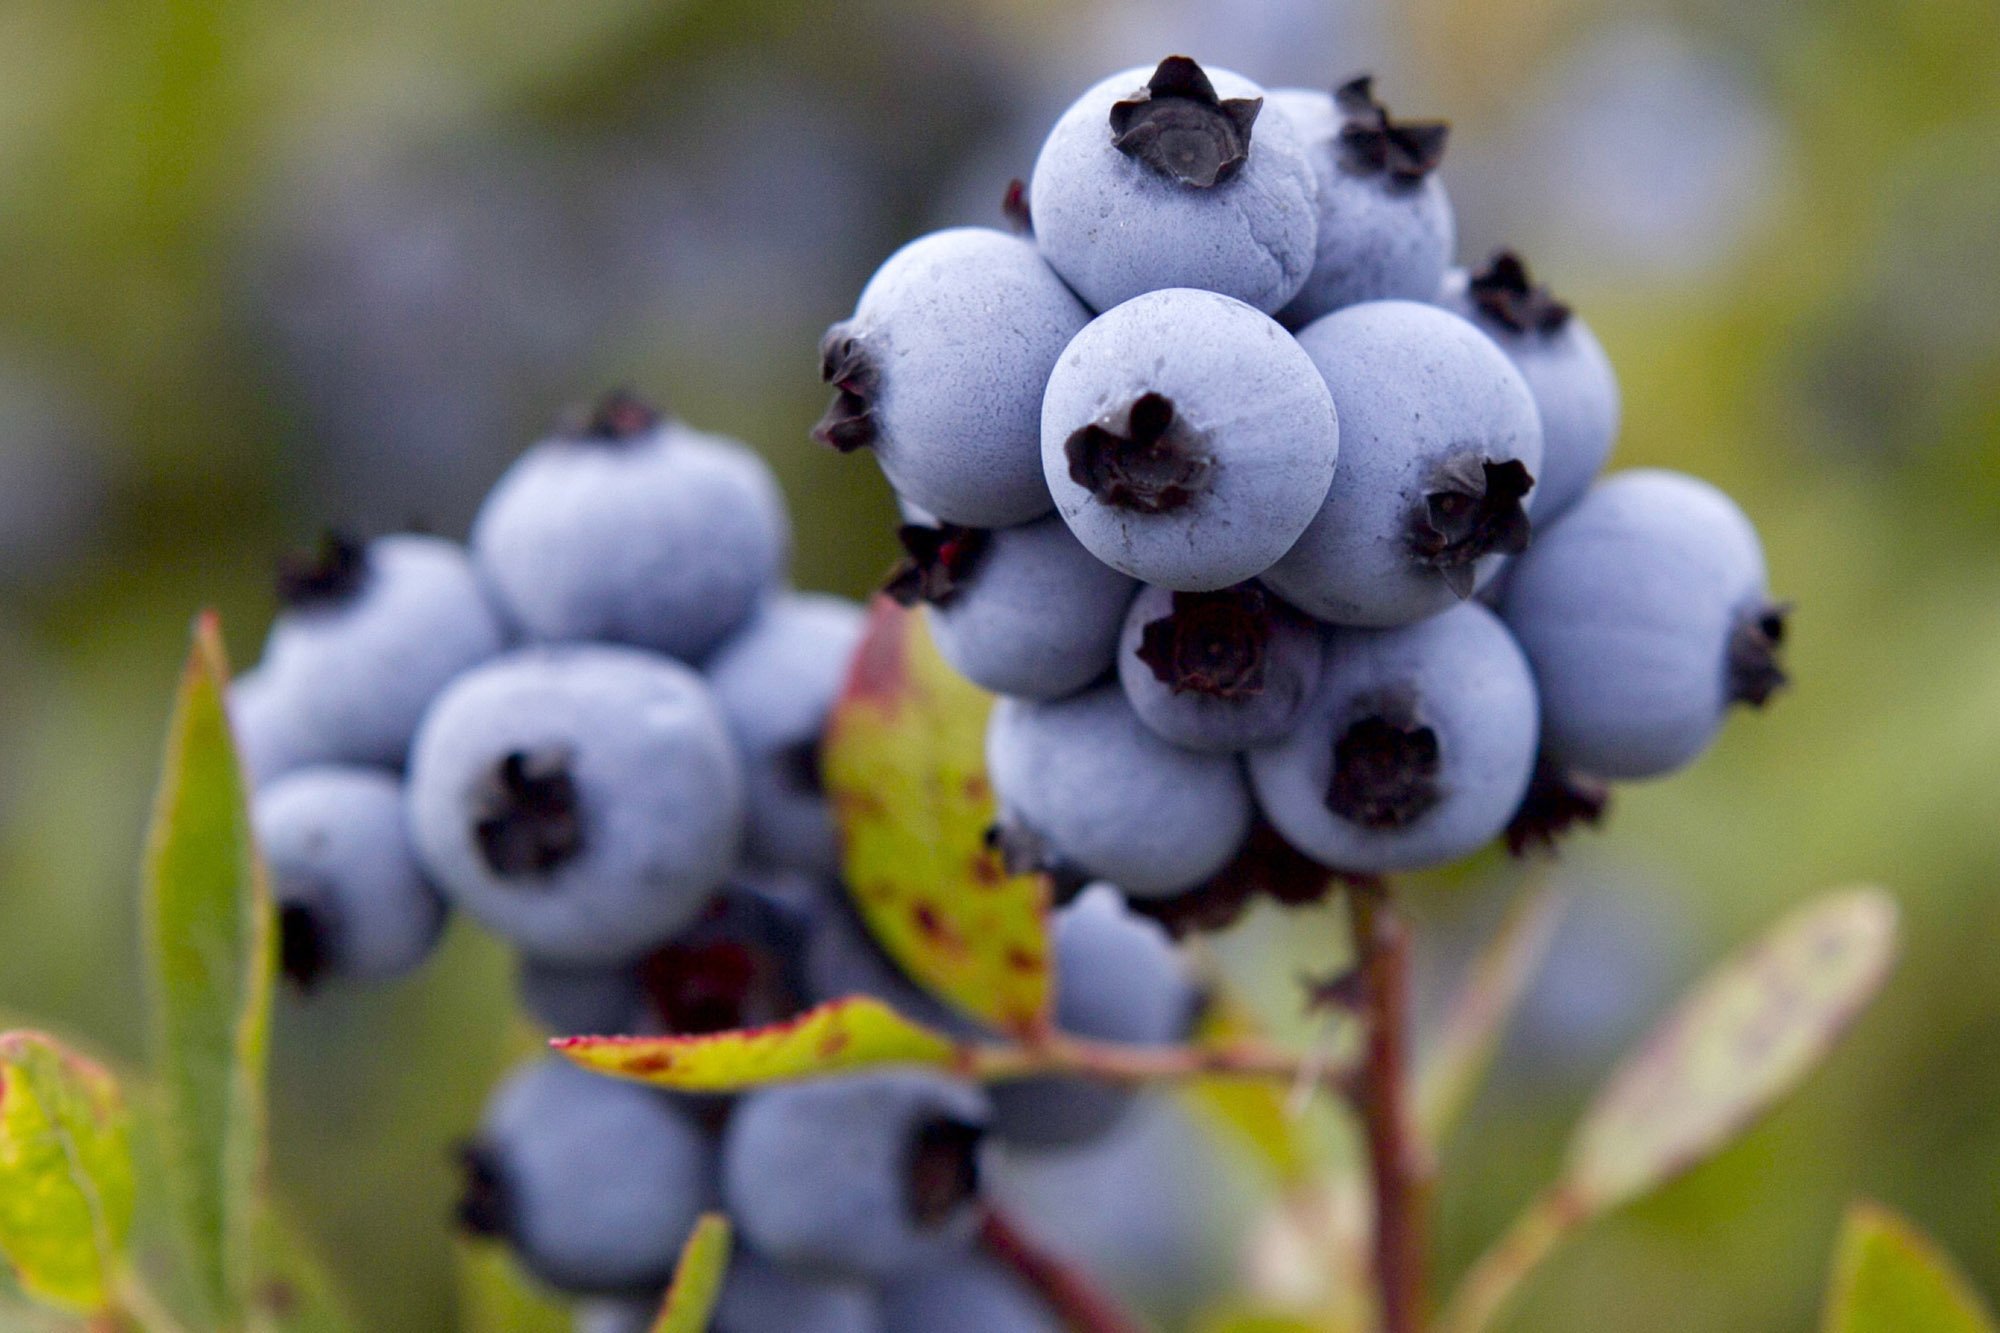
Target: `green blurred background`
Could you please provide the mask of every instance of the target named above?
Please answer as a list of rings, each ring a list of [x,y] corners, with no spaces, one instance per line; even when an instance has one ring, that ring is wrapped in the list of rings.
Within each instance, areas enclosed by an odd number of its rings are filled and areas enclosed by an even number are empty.
[[[1179,49],[1278,85],[1377,70],[1392,106],[1455,121],[1447,172],[1468,257],[1510,242],[1590,318],[1623,374],[1627,425],[1617,462],[1685,467],[1729,487],[1764,529],[1778,592],[1796,599],[1793,692],[1766,716],[1739,720],[1694,773],[1622,795],[1608,832],[1578,842],[1561,871],[1579,904],[1493,1088],[1448,1154],[1442,1262],[1455,1271],[1552,1170],[1569,1118],[1617,1047],[1714,955],[1817,888],[1863,878],[1891,885],[1907,907],[1907,956],[1887,998],[1809,1091],[1727,1156],[1565,1252],[1512,1315],[1512,1330],[1765,1330],[1808,1327],[1841,1203],[1862,1191],[1909,1209],[2000,1293],[2000,580],[2000,12],[1990,0],[1321,0],[959,0],[464,3],[0,0],[0,1011],[32,1013],[124,1057],[141,1053],[132,884],[160,731],[190,612],[220,606],[239,661],[257,652],[271,556],[333,522],[371,532],[415,523],[458,535],[487,483],[564,403],[626,381],[766,452],[794,500],[800,583],[859,595],[890,561],[892,509],[874,468],[812,447],[816,337],[899,240],[946,221],[988,221],[1058,108],[1097,75]],[[407,986],[281,1005],[274,1174],[375,1329],[448,1328],[455,1318],[448,1147],[517,1043],[501,950],[461,924],[436,965]],[[1424,889],[1415,910],[1448,943],[1493,909],[1497,885]]]

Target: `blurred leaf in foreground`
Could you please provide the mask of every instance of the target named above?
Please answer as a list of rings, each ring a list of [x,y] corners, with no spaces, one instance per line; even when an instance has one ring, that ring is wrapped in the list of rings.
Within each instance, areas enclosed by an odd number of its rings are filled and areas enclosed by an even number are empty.
[[[984,736],[992,699],[953,671],[937,652],[921,615],[880,597],[827,734],[824,771],[843,837],[845,873],[859,912],[889,955],[921,985],[977,1019],[1017,1036],[1046,1026],[1051,995],[1046,886],[1039,876],[1010,875],[985,837],[995,818],[995,803],[984,769]]]
[[[146,950],[151,973],[155,1057],[164,1110],[162,1141],[195,1282],[218,1324],[240,1325],[251,1285],[253,1239],[265,1127],[264,1082],[268,1052],[273,943],[269,894],[250,830],[246,794],[225,707],[228,670],[215,617],[200,619],[177,697],[146,855],[143,893]]]
[[[731,1230],[728,1220],[718,1213],[704,1213],[684,1246],[653,1333],[705,1333],[721,1290],[728,1266]]]
[[[1946,1255],[1907,1220],[1878,1204],[1863,1201],[1849,1207],[1835,1259],[1822,1333],[1995,1333],[1995,1321]]]
[[[457,1246],[458,1311],[457,1328],[463,1333],[572,1333],[571,1316],[564,1306],[531,1286],[516,1268],[504,1247],[495,1244],[463,1243]]]
[[[127,1114],[118,1086],[108,1071],[35,1031],[0,1033],[0,1247],[25,1293],[78,1313],[99,1311],[109,1305],[120,1277],[133,1216],[134,1184]]]

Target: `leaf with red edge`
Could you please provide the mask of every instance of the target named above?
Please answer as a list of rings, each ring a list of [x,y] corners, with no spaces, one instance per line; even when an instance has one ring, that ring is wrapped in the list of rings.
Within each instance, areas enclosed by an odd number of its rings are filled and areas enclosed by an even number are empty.
[[[587,1069],[683,1091],[728,1092],[773,1083],[829,1076],[889,1064],[951,1066],[960,1060],[961,1050],[953,1040],[902,1017],[878,999],[858,995],[823,1004],[785,1022],[759,1028],[703,1035],[651,1037],[570,1037],[553,1040],[552,1047]]]
[[[985,839],[996,812],[984,765],[984,739],[991,698],[955,673],[936,650],[922,616],[879,597],[825,742],[825,776],[842,834],[846,877],[859,912],[887,953],[918,983],[967,1014],[1012,1035],[1033,1033],[1046,1028],[1052,987],[1047,932],[1048,891],[1040,876],[1010,875]]]

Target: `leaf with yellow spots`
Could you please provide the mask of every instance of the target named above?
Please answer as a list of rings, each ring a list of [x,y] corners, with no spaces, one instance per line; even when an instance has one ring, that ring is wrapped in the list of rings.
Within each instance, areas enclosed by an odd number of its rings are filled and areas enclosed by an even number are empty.
[[[834,1075],[887,1064],[950,1066],[958,1062],[962,1051],[951,1039],[904,1018],[877,999],[855,996],[826,1003],[784,1022],[760,1028],[701,1035],[656,1037],[570,1037],[553,1040],[554,1048],[585,1068],[685,1092],[728,1092],[767,1084]]]
[[[652,1333],[705,1333],[720,1294],[729,1262],[731,1227],[726,1217],[716,1212],[702,1215],[682,1250],[676,1271]]]
[[[1047,1027],[1051,991],[1047,926],[1048,888],[1039,876],[1009,875],[985,839],[996,813],[984,766],[984,736],[992,699],[955,673],[936,650],[922,616],[880,597],[825,739],[825,776],[843,838],[845,875],[859,912],[887,953],[918,983],[967,1014],[1012,1035],[1031,1034]]]

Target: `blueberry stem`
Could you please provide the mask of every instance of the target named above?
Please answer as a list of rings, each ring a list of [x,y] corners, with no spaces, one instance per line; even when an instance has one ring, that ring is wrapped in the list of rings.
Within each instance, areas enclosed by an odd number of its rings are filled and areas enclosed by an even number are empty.
[[[1144,1327],[1115,1303],[1080,1270],[1039,1246],[1005,1213],[989,1206],[983,1214],[980,1237],[984,1249],[1036,1291],[1067,1327],[1079,1333],[1144,1333]]]

